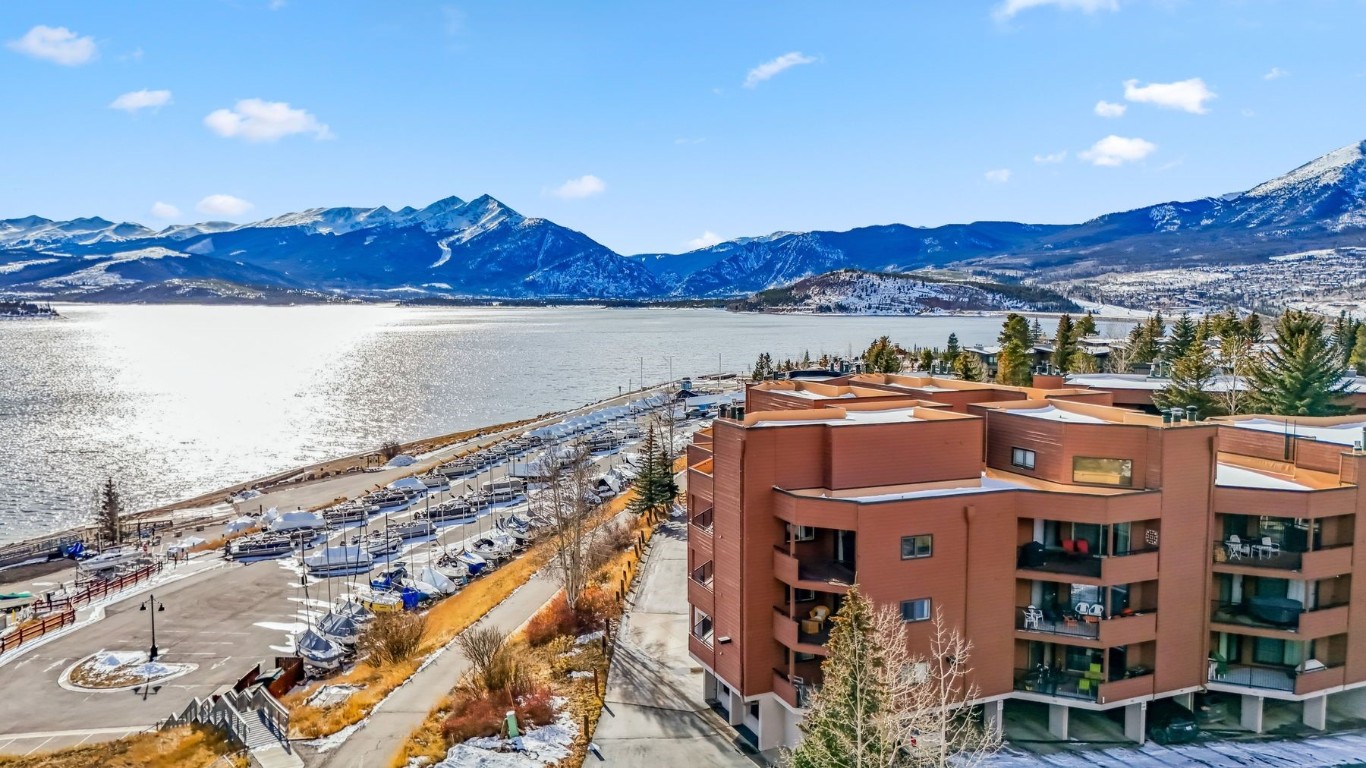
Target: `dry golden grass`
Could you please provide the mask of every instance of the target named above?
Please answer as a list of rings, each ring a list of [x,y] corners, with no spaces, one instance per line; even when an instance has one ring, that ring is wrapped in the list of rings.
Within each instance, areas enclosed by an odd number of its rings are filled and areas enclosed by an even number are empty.
[[[584,763],[589,743],[601,713],[611,658],[598,642],[578,646],[571,637],[560,637],[540,647],[529,646],[520,632],[508,641],[517,644],[516,656],[525,662],[535,680],[550,687],[555,695],[567,698],[569,711],[582,730],[568,758],[561,762],[559,768],[580,768]],[[414,758],[434,762],[444,758],[449,747],[442,732],[442,725],[454,703],[449,694],[429,714],[421,726],[411,733],[389,762],[389,768],[405,768]],[[633,545],[618,554],[595,573],[593,583],[613,591],[624,573],[628,589],[636,576],[642,557]],[[626,507],[630,496],[624,495],[609,502],[597,524],[605,523]],[[647,520],[633,516],[630,520],[632,531],[648,541],[654,530]],[[546,612],[564,593],[558,592],[537,613]],[[594,671],[598,677],[569,677],[573,671]]]
[[[223,549],[226,545],[235,540],[251,534],[259,532],[259,527],[254,526],[251,528],[245,529],[228,534],[223,535],[196,545],[189,550],[194,553]]]
[[[225,756],[234,767],[245,768],[248,764],[246,756],[238,751],[237,746],[229,742],[212,729],[187,726],[160,732],[143,733],[115,741],[20,757],[0,757],[0,768],[208,768]]]

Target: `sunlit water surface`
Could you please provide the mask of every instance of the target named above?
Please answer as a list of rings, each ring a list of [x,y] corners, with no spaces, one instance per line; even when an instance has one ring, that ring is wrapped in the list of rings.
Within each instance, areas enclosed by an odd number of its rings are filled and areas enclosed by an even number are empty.
[[[642,373],[650,384],[675,376],[745,368],[763,350],[780,357],[856,351],[883,333],[904,345],[942,345],[951,331],[965,344],[994,342],[1000,318],[904,318],[743,315],[707,310],[331,307],[64,306],[61,320],[0,321],[0,543],[77,524],[89,518],[93,489],[108,473],[119,477],[132,510],[175,501],[267,473],[376,447],[387,438],[406,440],[571,408],[638,384]]]

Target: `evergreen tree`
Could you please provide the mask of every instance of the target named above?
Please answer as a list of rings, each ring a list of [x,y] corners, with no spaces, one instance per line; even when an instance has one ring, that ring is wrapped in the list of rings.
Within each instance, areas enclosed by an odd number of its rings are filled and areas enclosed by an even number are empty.
[[[962,350],[956,333],[950,333],[945,351],[945,357],[950,360],[956,360]]]
[[[1025,340],[1026,344],[1038,343],[1044,341],[1046,337],[1039,319],[1036,317],[1029,328],[1029,338]]]
[[[956,375],[962,380],[976,382],[984,380],[985,376],[979,356],[962,350],[955,358],[953,364],[953,369]]]
[[[826,646],[828,654],[822,666],[824,680],[803,723],[804,739],[789,757],[790,768],[859,768],[863,766],[896,766],[905,762],[897,755],[902,745],[890,725],[893,713],[894,677],[901,672],[888,669],[890,662],[876,637],[877,611],[855,584],[850,587],[834,620]]]
[[[628,509],[635,514],[651,518],[669,511],[679,491],[675,480],[668,446],[660,440],[656,428],[652,426],[647,430],[641,452],[641,461],[633,481],[636,496],[628,503]]]
[[[803,352],[803,356],[800,362],[800,368],[805,369],[810,368],[812,363],[812,359],[810,355],[809,350]]]
[[[929,348],[924,348],[919,351],[918,364],[921,371],[929,371],[933,368],[933,364],[935,359],[935,355],[933,350]]]
[[[775,371],[771,355],[765,351],[759,355],[754,366],[752,374],[752,380],[757,382],[762,381],[770,377]]]
[[[898,373],[901,369],[900,350],[893,344],[887,336],[882,336],[874,341],[864,353],[863,357],[867,371],[877,373]]]
[[[1131,353],[1129,359],[1131,364],[1147,364],[1156,361],[1160,355],[1160,342],[1165,334],[1165,326],[1159,314],[1154,314],[1145,321],[1135,326],[1129,334],[1129,342]]]
[[[1343,364],[1347,366],[1350,362],[1358,328],[1361,324],[1351,317],[1343,310],[1335,320],[1331,336],[1331,341]]]
[[[124,510],[120,492],[112,476],[107,476],[106,481],[96,493],[97,504],[96,523],[101,537],[112,543],[118,543],[122,538],[122,517]]]
[[[1059,374],[1065,374],[1070,371],[1074,356],[1078,349],[1074,322],[1070,314],[1064,313],[1059,319],[1056,333],[1053,342],[1054,349],[1051,358],[1052,365],[1056,368]]]
[[[1255,311],[1243,320],[1243,338],[1254,344],[1259,343],[1264,339],[1264,332],[1260,317]]]
[[[1171,330],[1171,337],[1167,342],[1162,352],[1163,360],[1170,364],[1182,358],[1196,341],[1198,334],[1197,325],[1188,313],[1182,313],[1173,324]]]
[[[1027,320],[1021,315],[1011,313],[1006,316],[998,341],[1001,346],[997,361],[997,383],[1018,386],[1027,386],[1032,382],[1033,352],[1033,336]]]
[[[1354,344],[1349,361],[1349,363],[1358,375],[1366,375],[1366,324],[1358,324]]]
[[[1276,415],[1305,416],[1331,416],[1346,413],[1348,409],[1337,402],[1347,393],[1350,384],[1342,378],[1343,369],[1337,351],[1324,336],[1324,320],[1307,312],[1288,310],[1277,321],[1273,345],[1249,371],[1249,378],[1255,410]]]
[[[1096,336],[1098,332],[1096,321],[1092,311],[1088,310],[1076,323],[1075,338],[1079,341],[1084,338]]]
[[[1211,390],[1217,376],[1215,365],[1209,350],[1204,344],[1194,344],[1187,349],[1186,353],[1172,364],[1170,383],[1153,394],[1154,404],[1163,409],[1195,407],[1199,419],[1226,413],[1224,404]]]

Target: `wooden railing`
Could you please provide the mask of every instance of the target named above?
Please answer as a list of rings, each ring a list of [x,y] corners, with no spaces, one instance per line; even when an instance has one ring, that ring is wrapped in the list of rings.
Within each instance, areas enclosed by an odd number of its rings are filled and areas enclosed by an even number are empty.
[[[0,637],[0,654],[10,651],[31,640],[75,623],[75,610],[68,609],[60,613],[54,614],[20,625],[17,630]]]
[[[48,612],[72,610],[82,605],[98,601],[151,578],[162,569],[162,563],[155,563],[135,570],[116,579],[89,584],[80,591],[68,596],[34,603],[34,608],[40,611]]]

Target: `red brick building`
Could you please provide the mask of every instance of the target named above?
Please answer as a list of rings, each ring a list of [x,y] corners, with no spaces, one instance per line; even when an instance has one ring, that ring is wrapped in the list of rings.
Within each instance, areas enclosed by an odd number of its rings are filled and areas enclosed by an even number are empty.
[[[1109,405],[1108,394],[1091,390],[1014,388],[921,377],[862,375],[827,383],[775,381],[749,387],[744,411],[732,412],[698,435],[688,452],[690,653],[706,669],[706,694],[759,749],[796,744],[808,692],[818,684],[831,615],[854,580],[874,601],[900,608],[913,651],[927,648],[930,617],[937,608],[975,644],[972,664],[987,722],[998,728],[1008,701],[1025,700],[1048,705],[1050,731],[1064,737],[1073,710],[1122,710],[1126,736],[1142,741],[1146,702],[1208,689],[1240,694],[1243,725],[1259,731],[1265,698],[1302,702],[1303,722],[1322,729],[1329,695],[1366,685],[1366,576],[1352,578],[1366,499],[1356,486],[1366,467],[1360,419],[1243,419],[1178,423]]]

